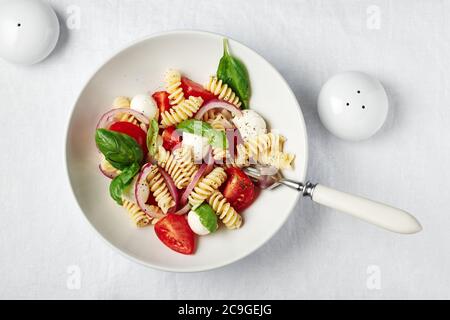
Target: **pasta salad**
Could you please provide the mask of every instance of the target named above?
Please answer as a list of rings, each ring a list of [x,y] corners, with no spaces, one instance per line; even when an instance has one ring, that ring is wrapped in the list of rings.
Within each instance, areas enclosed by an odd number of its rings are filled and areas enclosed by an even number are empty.
[[[125,209],[134,225],[139,228],[153,226],[157,237],[170,249],[183,254],[194,254],[197,236],[205,236],[215,232],[221,226],[231,230],[243,227],[243,213],[255,200],[259,191],[241,168],[255,164],[267,166],[280,170],[292,168],[295,156],[284,151],[285,137],[269,129],[263,117],[250,108],[250,80],[246,67],[241,61],[230,54],[227,39],[224,39],[224,52],[215,75],[209,77],[204,86],[193,81],[176,69],[169,69],[164,76],[164,90],[136,95],[132,98],[121,96],[115,98],[110,109],[100,119],[96,128],[95,141],[101,156],[99,168],[104,175],[111,179],[109,192],[113,200]]]

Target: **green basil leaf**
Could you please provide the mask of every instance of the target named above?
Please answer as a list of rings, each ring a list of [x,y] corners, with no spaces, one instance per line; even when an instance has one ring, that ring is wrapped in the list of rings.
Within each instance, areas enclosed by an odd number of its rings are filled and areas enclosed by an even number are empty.
[[[210,145],[214,147],[223,148],[227,148],[227,141],[225,132],[223,131],[213,129],[210,124],[199,120],[190,119],[182,122],[177,125],[177,129],[186,132],[193,134],[202,136],[207,138]]]
[[[157,153],[157,141],[159,130],[158,122],[154,119],[152,119],[147,133],[147,137],[146,141],[147,143],[147,147],[150,155],[153,156]]]
[[[134,163],[141,163],[143,159],[143,153],[141,148],[137,142],[131,137],[125,134],[105,129],[97,129],[95,139],[98,148],[109,162],[117,169],[122,170]]]
[[[230,55],[229,50],[228,43],[228,39],[224,39],[223,42],[224,48],[224,52],[223,56],[220,61],[217,72],[217,77],[229,86],[236,94],[242,102],[242,109],[248,109],[249,107],[250,93],[251,95],[250,82],[249,77],[247,69],[243,63],[237,58]]]
[[[114,178],[111,183],[109,188],[111,197],[120,205],[122,205],[122,194],[124,189],[131,183],[133,179],[140,170],[140,166],[138,163],[134,163],[122,171],[121,174]]]
[[[209,204],[205,203],[203,203],[198,207],[194,210],[197,214],[199,217],[201,223],[206,229],[212,233],[216,231],[218,227],[217,216],[215,212]]]
[[[227,147],[227,140],[225,132],[220,130],[210,129],[212,130],[208,131],[207,137],[210,145],[217,148],[226,149]]]

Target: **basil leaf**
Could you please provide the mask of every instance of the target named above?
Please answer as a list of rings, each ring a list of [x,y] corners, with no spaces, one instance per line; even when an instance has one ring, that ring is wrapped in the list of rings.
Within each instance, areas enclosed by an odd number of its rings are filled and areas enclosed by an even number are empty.
[[[138,163],[134,163],[122,171],[121,174],[114,178],[111,183],[109,189],[111,197],[120,205],[122,205],[122,194],[124,189],[131,183],[133,179],[140,169],[140,165]]]
[[[197,214],[199,217],[201,223],[206,229],[212,233],[216,231],[218,227],[217,216],[214,211],[209,204],[205,203],[203,203],[198,207],[194,210]]]
[[[152,119],[147,133],[147,137],[146,141],[147,143],[147,147],[150,155],[153,156],[156,154],[157,150],[157,141],[159,130],[158,122],[154,119]]]
[[[96,144],[99,149],[108,161],[117,169],[122,170],[134,163],[141,163],[143,159],[143,153],[141,148],[137,142],[131,137],[125,134],[105,129],[97,129],[95,138]]]
[[[223,40],[224,51],[223,56],[220,61],[217,72],[217,77],[229,86],[236,94],[242,102],[242,109],[249,109],[249,102],[251,91],[250,86],[250,82],[248,72],[245,66],[241,61],[234,57],[230,55],[229,51],[228,42],[228,38]]]
[[[223,148],[227,148],[227,141],[226,136],[224,131],[216,130],[212,128],[210,124],[199,120],[189,119],[191,120],[186,120],[182,122],[177,125],[177,129],[186,132],[193,134],[202,136],[207,138],[210,145],[214,147]]]
[[[211,146],[224,149],[227,148],[227,139],[224,131],[222,131],[216,130],[212,128],[208,133],[206,137],[208,138],[209,143]]]

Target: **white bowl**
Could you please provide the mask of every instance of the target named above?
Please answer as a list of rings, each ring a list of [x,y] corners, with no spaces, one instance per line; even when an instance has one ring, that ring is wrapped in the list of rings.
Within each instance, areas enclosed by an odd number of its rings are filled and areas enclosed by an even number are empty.
[[[176,68],[195,81],[203,83],[215,72],[223,51],[222,42],[223,36],[211,33],[192,31],[176,31],[151,36],[135,43],[117,53],[102,66],[88,81],[75,104],[68,128],[66,147],[66,159],[69,178],[75,196],[81,209],[89,222],[106,241],[128,257],[147,266],[167,271],[184,272],[204,271],[227,265],[245,257],[267,242],[280,228],[289,216],[300,196],[298,192],[282,187],[272,191],[264,191],[253,205],[243,213],[244,225],[240,230],[228,230],[222,228],[214,234],[199,238],[195,255],[187,256],[171,251],[158,240],[152,227],[137,229],[132,225],[125,211],[110,198],[108,188],[110,181],[98,171],[99,154],[96,149],[94,139],[95,127],[100,116],[110,108],[112,100],[119,95],[132,96],[139,93],[162,89],[164,72],[169,68]],[[296,154],[295,171],[285,172],[287,176],[304,181],[307,164],[307,139],[304,121],[298,102],[285,80],[266,60],[249,48],[230,39],[231,53],[240,58],[248,68],[252,88],[251,107],[262,115],[272,127],[287,137],[286,150]]]

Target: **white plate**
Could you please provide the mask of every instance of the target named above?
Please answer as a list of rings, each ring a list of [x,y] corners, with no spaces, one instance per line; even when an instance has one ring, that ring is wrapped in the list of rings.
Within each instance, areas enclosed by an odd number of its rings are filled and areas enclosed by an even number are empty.
[[[194,31],[177,31],[152,36],[134,43],[113,56],[91,77],[82,91],[74,107],[67,132],[66,155],[68,174],[74,194],[81,209],[89,222],[108,243],[130,258],[151,267],[168,271],[187,272],[210,270],[232,263],[250,254],[270,239],[280,228],[287,219],[299,198],[299,193],[285,187],[263,192],[254,204],[243,213],[244,225],[240,230],[227,230],[223,227],[215,234],[199,238],[195,255],[187,256],[171,251],[158,240],[152,227],[137,229],[132,225],[124,209],[116,205],[109,195],[108,188],[110,181],[98,171],[99,155],[95,147],[94,136],[96,124],[100,116],[109,109],[113,98],[120,95],[129,96],[162,88],[164,72],[169,68],[176,68],[195,81],[203,83],[215,72],[223,51],[221,35]],[[297,155],[294,171],[286,174],[304,182],[307,164],[307,140],[304,120],[297,100],[285,80],[265,59],[247,47],[230,39],[231,53],[240,58],[248,68],[252,88],[251,107],[262,115],[272,127],[287,137],[286,150]]]

